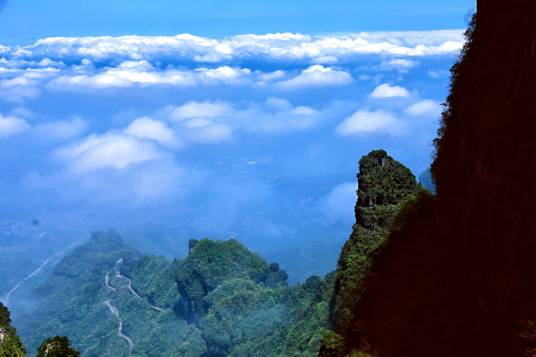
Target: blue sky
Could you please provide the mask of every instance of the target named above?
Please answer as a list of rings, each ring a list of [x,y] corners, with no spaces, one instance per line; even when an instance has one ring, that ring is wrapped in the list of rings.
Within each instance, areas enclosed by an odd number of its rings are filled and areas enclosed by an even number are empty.
[[[447,95],[450,69],[464,44],[463,27],[473,3],[465,1],[377,1],[373,2],[337,1],[250,2],[230,1],[128,1],[7,0],[0,10],[0,171],[0,223],[11,236],[19,234],[21,223],[37,218],[48,231],[33,235],[36,261],[96,229],[116,228],[143,251],[170,256],[184,255],[189,237],[237,238],[290,271],[293,280],[330,271],[354,221],[357,161],[372,149],[383,148],[418,175],[429,167],[443,100]],[[36,238],[48,232],[47,240]]]
[[[461,28],[465,26],[465,17],[475,6],[475,0],[442,0],[438,1],[416,0],[378,0],[372,1],[350,0],[273,0],[269,1],[217,0],[101,0],[83,1],[61,0],[1,0],[4,4],[0,17],[0,44],[28,43],[42,37],[61,36],[124,35],[128,34],[149,35],[172,35],[185,32],[214,37],[246,33],[287,32],[322,33],[366,31],[407,30],[429,30]]]

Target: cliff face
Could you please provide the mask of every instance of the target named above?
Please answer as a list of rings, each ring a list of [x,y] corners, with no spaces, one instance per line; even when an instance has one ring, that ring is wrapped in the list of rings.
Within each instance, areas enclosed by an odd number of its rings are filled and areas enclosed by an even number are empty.
[[[437,143],[437,157],[432,168],[437,187],[437,198],[423,198],[408,215],[405,226],[393,233],[371,273],[367,291],[352,313],[355,320],[345,341],[351,349],[359,349],[380,356],[533,356],[536,352],[536,213],[534,206],[536,195],[536,141],[533,136],[536,126],[536,4],[529,0],[516,0],[507,2],[479,1],[477,14],[468,33],[468,43],[460,62],[452,69],[452,86]]]

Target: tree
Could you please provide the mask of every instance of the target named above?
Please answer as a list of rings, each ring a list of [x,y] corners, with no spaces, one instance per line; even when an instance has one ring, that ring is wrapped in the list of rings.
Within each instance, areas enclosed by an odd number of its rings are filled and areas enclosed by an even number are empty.
[[[70,346],[70,342],[67,337],[60,336],[56,336],[56,337],[45,339],[41,345],[38,349],[37,353],[37,357],[79,357],[80,353],[75,349]]]

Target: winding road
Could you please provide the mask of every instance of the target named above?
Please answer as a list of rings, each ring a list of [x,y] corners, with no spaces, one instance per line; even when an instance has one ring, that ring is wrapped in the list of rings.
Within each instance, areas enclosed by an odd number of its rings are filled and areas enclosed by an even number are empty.
[[[143,300],[154,310],[159,312],[163,312],[164,310],[152,304],[137,293],[132,286],[132,281],[127,277],[121,274],[120,267],[124,260],[121,257],[115,264],[113,268],[113,277],[110,276],[110,272],[106,272],[104,280],[106,289],[107,289],[115,293],[119,289],[114,287],[110,284],[113,279],[122,279],[127,281],[127,288],[133,296],[134,295],[137,299]],[[113,306],[111,300],[108,300],[103,303],[109,310],[112,315],[117,319],[119,324],[118,329],[118,336],[128,342],[129,350],[129,356],[131,356],[134,346],[134,342],[128,335],[124,334],[123,329],[123,321],[121,317],[119,309],[117,307]]]
[[[123,262],[123,257],[116,262],[116,263],[114,267],[115,277],[121,279],[123,279],[127,281],[127,287],[128,289],[136,298],[144,300],[133,288],[131,279],[121,274],[120,266]],[[159,312],[163,312],[163,309],[156,306],[152,304],[148,301],[145,302],[153,309]],[[107,286],[108,286],[112,289],[115,289],[109,285],[109,280]]]
[[[4,305],[8,306],[12,295],[25,283],[43,272],[47,267],[54,259],[62,257],[66,252],[66,251],[70,249],[80,242],[82,240],[78,240],[60,251],[58,251],[49,257],[36,269],[30,274],[16,284],[5,296],[0,299]]]
[[[134,345],[134,344],[131,338],[123,333],[123,321],[120,315],[119,311],[116,307],[112,305],[111,300],[108,300],[104,302],[104,304],[109,310],[112,315],[116,318],[117,318],[119,323],[118,328],[118,336],[123,339],[128,343],[129,349],[129,356],[131,356]]]

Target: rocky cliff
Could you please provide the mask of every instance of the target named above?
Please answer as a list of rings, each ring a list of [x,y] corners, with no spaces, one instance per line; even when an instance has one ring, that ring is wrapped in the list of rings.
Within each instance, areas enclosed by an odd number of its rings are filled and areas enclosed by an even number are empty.
[[[389,156],[382,150],[376,150],[361,158],[359,164],[357,202],[355,207],[356,223],[353,227],[352,233],[342,250],[335,278],[334,294],[331,303],[330,319],[336,332],[344,336],[352,329],[355,307],[366,287],[365,280],[373,264],[374,254],[384,243],[392,223],[404,202],[417,193],[417,187],[416,179],[409,169]]]
[[[437,142],[437,156],[433,165],[433,173],[437,187],[437,198],[423,197],[406,213],[405,222],[391,236],[369,275],[366,293],[352,311],[352,325],[345,331],[346,352],[361,350],[379,356],[533,356],[536,352],[536,280],[534,263],[536,259],[536,187],[533,183],[536,178],[536,141],[533,137],[536,125],[536,4],[529,0],[514,0],[507,2],[479,1],[476,15],[467,34],[468,41],[460,60],[452,69],[452,85]]]

